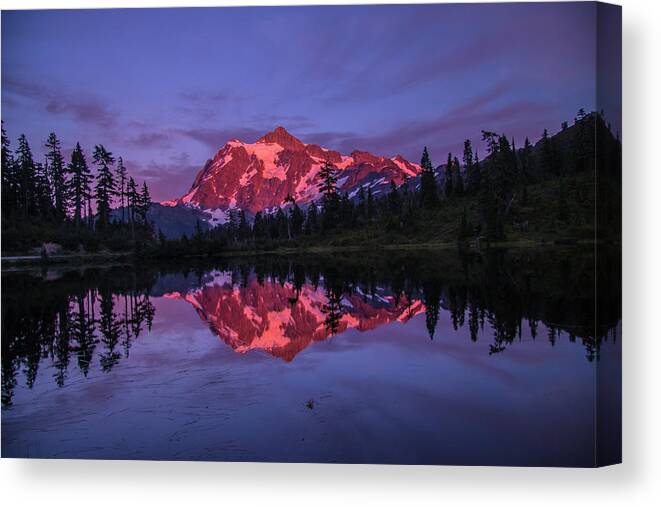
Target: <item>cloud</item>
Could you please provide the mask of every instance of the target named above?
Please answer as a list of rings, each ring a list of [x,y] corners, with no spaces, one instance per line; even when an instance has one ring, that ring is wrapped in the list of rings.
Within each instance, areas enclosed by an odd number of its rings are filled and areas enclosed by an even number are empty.
[[[320,132],[316,132],[308,133],[303,136],[303,141],[307,143],[316,144],[323,147],[332,148],[340,151],[343,153],[348,153],[357,147],[353,144],[354,140],[360,138],[360,135],[349,131],[324,131]]]
[[[107,128],[115,126],[116,115],[103,102],[93,97],[87,97],[77,96],[76,98],[68,97],[56,97],[49,99],[45,106],[46,111],[56,114],[67,113],[71,115],[74,119],[83,123],[98,125]]]
[[[105,100],[87,92],[63,90],[56,92],[36,84],[4,77],[2,85],[3,92],[11,95],[25,98],[35,101],[49,113],[57,115],[65,114],[82,123],[94,125],[109,129],[115,126],[117,114]]]
[[[233,91],[227,91],[223,90],[219,91],[194,90],[181,92],[177,95],[177,104],[174,109],[198,121],[209,122],[217,119],[222,113],[250,99],[247,95],[237,93]]]
[[[229,139],[239,139],[245,142],[253,142],[266,133],[260,130],[248,127],[239,127],[237,128],[202,128],[172,129],[178,134],[193,139],[203,144],[209,148],[214,152],[224,145]]]
[[[360,101],[367,99],[384,98],[404,92],[423,84],[432,82],[438,85],[456,79],[458,75],[474,72],[480,65],[493,59],[491,48],[508,40],[505,30],[501,29],[485,33],[478,34],[466,45],[456,48],[449,46],[436,48],[437,51],[429,53],[428,58],[407,58],[399,50],[391,48],[387,51],[383,51],[380,58],[376,58],[345,82],[343,86],[334,89],[326,99],[329,103]],[[374,78],[380,76],[379,80]]]
[[[366,150],[380,155],[391,156],[400,153],[410,160],[415,161],[419,157],[423,147],[427,145],[437,156],[446,156],[449,151],[459,154],[465,139],[479,140],[481,136],[481,129],[491,130],[519,137],[530,134],[531,118],[535,119],[532,126],[538,129],[552,109],[551,105],[522,100],[507,100],[507,95],[511,88],[508,83],[499,83],[445,113],[423,120],[401,120],[396,127],[373,134],[360,134],[349,131],[328,131],[306,134],[303,140],[338,150],[343,153],[349,153],[354,150]]]
[[[298,130],[310,129],[316,125],[309,117],[302,115],[285,115],[271,114],[269,115],[254,115],[252,119],[252,123],[255,124],[263,125],[263,134],[274,129],[275,127],[280,125],[285,127],[290,132]]]
[[[227,92],[214,92],[192,91],[186,91],[179,94],[180,98],[187,102],[198,104],[206,104],[204,105],[215,104],[230,100],[234,95]]]
[[[142,132],[133,137],[129,141],[130,143],[138,147],[144,148],[155,147],[168,147],[172,141],[172,136],[168,131],[162,130],[154,131]]]
[[[124,161],[127,168],[136,181],[147,181],[153,200],[158,201],[179,197],[185,193],[192,183],[196,172],[200,169],[199,165],[192,162],[189,155],[182,151],[163,160],[151,160],[142,162],[131,159]]]

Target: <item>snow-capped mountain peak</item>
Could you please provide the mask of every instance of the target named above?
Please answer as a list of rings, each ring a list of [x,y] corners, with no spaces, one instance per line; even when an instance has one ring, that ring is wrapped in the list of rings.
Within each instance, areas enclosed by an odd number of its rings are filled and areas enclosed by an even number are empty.
[[[246,143],[236,139],[230,140],[199,171],[189,191],[179,199],[162,202],[163,205],[181,205],[210,210],[242,209],[252,213],[281,205],[287,196],[291,195],[302,205],[319,198],[318,183],[318,170],[327,162],[333,164],[339,172],[338,188],[340,192],[355,195],[359,187],[378,180],[387,184],[393,181],[399,185],[407,178],[416,176],[420,171],[420,166],[409,162],[399,155],[393,158],[374,155],[368,152],[355,150],[348,157],[336,151],[313,144],[306,144],[291,134],[283,127],[279,126],[253,143]]]

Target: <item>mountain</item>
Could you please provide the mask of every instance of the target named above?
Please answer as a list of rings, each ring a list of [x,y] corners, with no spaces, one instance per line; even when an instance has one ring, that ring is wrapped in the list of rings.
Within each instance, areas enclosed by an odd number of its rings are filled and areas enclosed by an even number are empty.
[[[324,340],[333,334],[339,334],[353,328],[363,332],[396,321],[404,322],[426,310],[421,301],[404,297],[396,298],[391,294],[379,289],[374,295],[358,293],[346,294],[332,303],[322,287],[305,283],[298,290],[289,282],[283,284],[267,279],[260,282],[254,276],[243,286],[234,286],[229,273],[222,273],[202,287],[184,292],[174,291],[163,295],[167,297],[184,300],[192,305],[202,320],[208,324],[212,332],[217,335],[234,350],[239,353],[259,349],[286,361],[291,361],[300,352],[313,342]]]
[[[204,230],[211,228],[210,222],[213,218],[211,214],[195,208],[179,206],[168,206],[156,202],[152,202],[147,213],[147,220],[154,225],[155,232],[161,231],[167,239],[177,239],[184,235],[190,236],[195,230],[197,223]],[[121,206],[111,211],[111,218],[118,221],[127,220],[122,214],[123,210]],[[127,208],[124,215],[128,216]]]
[[[416,176],[421,170],[420,166],[409,162],[399,155],[392,158],[377,156],[367,152],[355,151],[348,155],[313,144],[306,144],[289,133],[281,126],[252,143],[245,143],[236,139],[229,141],[199,171],[189,191],[181,198],[161,203],[165,206],[182,206],[211,211],[215,222],[224,222],[224,211],[230,209],[241,209],[251,214],[282,205],[285,198],[290,194],[302,205],[319,198],[317,174],[326,161],[332,163],[339,171],[338,190],[355,197],[361,185],[386,186],[393,180],[398,186],[408,178]]]

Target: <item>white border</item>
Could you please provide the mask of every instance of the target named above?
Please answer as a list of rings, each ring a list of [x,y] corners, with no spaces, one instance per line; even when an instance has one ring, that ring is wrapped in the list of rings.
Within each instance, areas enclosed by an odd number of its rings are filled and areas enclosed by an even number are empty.
[[[659,235],[661,210],[660,118],[659,109],[661,34],[661,1],[623,0],[624,91],[623,112],[624,170],[623,198],[624,202],[624,456],[625,464],[598,470],[497,468],[257,464],[149,462],[5,460],[0,461],[0,499],[5,505],[80,506],[156,505],[160,507],[213,504],[312,505],[431,505],[546,506],[583,505],[614,506],[651,505],[661,500],[660,398],[661,342],[658,319],[661,312],[659,265],[661,258]],[[139,2],[64,0],[0,0],[0,8],[59,8],[185,6],[185,1],[143,0]],[[278,1],[196,1],[190,5],[279,5]],[[359,3],[423,3],[427,2],[375,2],[363,0]],[[349,3],[326,0],[324,4]],[[287,1],[291,5],[311,2]]]

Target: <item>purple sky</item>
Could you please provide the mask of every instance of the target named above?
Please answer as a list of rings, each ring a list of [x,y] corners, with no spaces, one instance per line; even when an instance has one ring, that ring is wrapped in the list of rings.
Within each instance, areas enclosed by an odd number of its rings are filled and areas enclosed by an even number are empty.
[[[56,131],[68,153],[77,140],[89,156],[94,144],[102,143],[117,156],[122,156],[131,173],[149,182],[156,200],[184,195],[200,166],[232,137],[250,142],[281,124],[299,138],[347,153],[357,148],[388,156],[399,153],[417,163],[424,144],[428,146],[435,165],[444,162],[448,151],[459,152],[464,139],[479,140],[481,128],[506,133],[522,145],[524,136],[536,141],[545,127],[557,131],[562,120],[571,120],[578,109],[595,110],[596,5],[592,3],[516,4],[485,4],[247,8],[26,11],[2,12],[2,118],[14,146],[17,135],[24,132],[39,156],[49,131]],[[619,52],[615,59],[609,54],[599,72],[618,77],[601,101],[613,124],[619,126]]]

